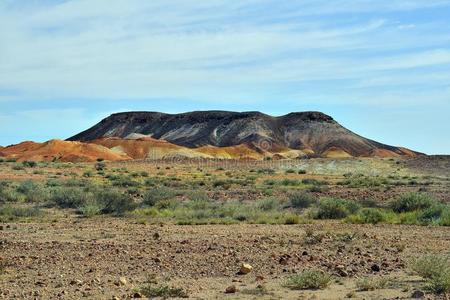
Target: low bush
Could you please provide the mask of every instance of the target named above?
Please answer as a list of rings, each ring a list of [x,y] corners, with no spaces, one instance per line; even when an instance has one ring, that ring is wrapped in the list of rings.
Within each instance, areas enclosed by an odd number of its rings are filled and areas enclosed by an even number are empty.
[[[282,222],[286,225],[291,225],[304,223],[304,221],[299,215],[293,214],[288,214],[284,215],[284,222]]]
[[[353,201],[333,198],[323,198],[319,203],[317,210],[316,219],[341,219],[346,217],[357,212],[359,208],[359,205]]]
[[[163,299],[172,298],[188,298],[188,294],[182,289],[181,288],[171,287],[167,285],[159,285],[157,286],[150,284],[140,288],[139,291],[143,296],[150,298],[159,297]]]
[[[290,204],[292,207],[302,209],[310,207],[314,202],[315,204],[315,200],[311,195],[304,192],[297,192],[290,195],[289,196],[289,200]]]
[[[426,280],[428,288],[435,293],[440,294],[446,293],[450,292],[450,259],[448,256],[432,255],[428,255],[414,260],[411,264],[411,269]]]
[[[101,214],[103,209],[103,208],[98,202],[94,201],[90,201],[86,203],[85,203],[80,207],[78,208],[78,212],[85,217],[90,217]]]
[[[28,180],[23,182],[18,186],[17,191],[18,192],[24,195],[25,201],[32,203],[39,203],[46,202],[50,198],[50,194],[48,189],[47,189],[41,184],[36,183],[30,180]]]
[[[387,213],[379,209],[371,208],[363,208],[355,215],[348,216],[345,221],[348,223],[361,224],[376,224],[381,222],[385,222],[387,219],[386,214],[387,216]]]
[[[329,284],[331,280],[331,276],[321,271],[317,270],[306,270],[301,273],[289,276],[285,282],[284,286],[294,290],[313,289],[322,289],[326,288]]]
[[[439,225],[444,226],[450,226],[450,207],[448,204],[444,210],[443,210],[439,221]]]
[[[134,210],[137,206],[129,195],[113,190],[106,190],[95,193],[94,197],[96,202],[102,207],[101,212],[107,214],[123,215],[126,212]]]
[[[429,279],[438,276],[444,272],[448,268],[450,268],[450,257],[433,254],[423,256],[412,261],[409,267],[420,276],[424,278]]]
[[[1,181],[0,184],[0,204],[4,203],[13,202],[18,202],[23,200],[24,196],[20,193],[17,192],[15,186],[5,181]]]
[[[423,224],[427,224],[438,223],[441,218],[441,216],[446,207],[446,206],[440,203],[436,203],[418,212],[418,220]]]
[[[54,190],[51,197],[51,203],[55,204],[61,208],[78,208],[93,200],[93,196],[91,193],[87,193],[83,189],[72,187],[61,187]]]
[[[23,161],[22,164],[25,167],[33,168],[37,166],[37,163],[34,161]]]
[[[0,207],[0,222],[8,222],[15,221],[19,219],[37,217],[43,216],[43,212],[37,207],[20,207],[8,205],[4,206]]]
[[[359,291],[373,291],[378,289],[382,289],[387,287],[390,281],[390,279],[389,278],[381,277],[365,277],[358,279],[356,282],[356,286]]]
[[[265,211],[275,210],[279,208],[280,204],[278,200],[274,198],[266,198],[268,199],[264,199],[257,202],[257,206],[260,210]]]
[[[140,183],[132,179],[131,177],[127,176],[116,176],[118,177],[111,178],[113,186],[122,187],[135,187],[140,186]]]
[[[399,213],[427,209],[438,203],[435,199],[425,194],[421,193],[408,193],[402,195],[396,199],[394,199],[390,204],[393,211]]]
[[[176,193],[172,189],[161,187],[163,188],[158,188],[152,189],[145,193],[143,199],[143,204],[149,206],[153,206],[158,202],[162,200],[167,200],[172,198],[175,197]]]

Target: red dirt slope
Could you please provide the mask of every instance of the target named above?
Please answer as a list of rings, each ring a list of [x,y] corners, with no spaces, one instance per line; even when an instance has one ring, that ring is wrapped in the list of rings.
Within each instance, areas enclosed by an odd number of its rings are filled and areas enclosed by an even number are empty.
[[[66,162],[90,162],[102,159],[109,161],[117,161],[131,159],[126,155],[116,153],[105,147],[98,145],[87,143],[75,142],[56,140],[52,140],[42,143],[37,143],[28,141],[15,145],[9,146],[0,150],[0,155],[9,158],[13,158],[19,161],[31,160],[36,161],[51,161],[56,160]]]

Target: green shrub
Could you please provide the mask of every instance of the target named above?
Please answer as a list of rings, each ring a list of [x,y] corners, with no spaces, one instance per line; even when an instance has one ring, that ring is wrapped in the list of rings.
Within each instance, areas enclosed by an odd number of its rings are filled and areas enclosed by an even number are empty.
[[[130,177],[126,176],[116,176],[112,181],[113,186],[124,187],[135,187],[140,185],[140,183],[134,180]]]
[[[325,198],[320,201],[318,207],[316,218],[321,219],[341,219],[346,217],[352,214],[357,212],[359,208],[358,204],[352,201],[340,199],[330,198]]]
[[[170,287],[166,285],[155,286],[150,284],[140,288],[139,291],[144,296],[149,298],[160,297],[163,299],[172,298],[188,298],[188,294],[182,289],[180,288]]]
[[[302,209],[310,207],[315,201],[315,199],[309,194],[302,192],[295,192],[297,193],[292,193],[289,197],[289,201],[292,207]]]
[[[102,206],[102,213],[109,214],[122,215],[126,212],[133,210],[137,207],[133,200],[129,195],[113,190],[106,190],[98,192],[94,195],[96,202]]]
[[[450,266],[447,266],[447,269],[442,272],[439,276],[432,277],[428,282],[428,288],[432,291],[437,294],[446,294],[450,292]]]
[[[448,205],[447,205],[444,210],[443,210],[439,221],[439,225],[444,226],[450,226],[450,206]]]
[[[443,273],[446,269],[450,268],[450,258],[446,256],[431,254],[416,259],[411,262],[410,268],[420,276],[424,278],[429,279],[438,276]]]
[[[374,290],[386,288],[390,281],[390,279],[389,278],[381,277],[370,278],[368,277],[364,277],[359,279],[356,281],[356,286],[359,291],[374,291]]]
[[[301,181],[293,179],[286,179],[288,178],[284,179],[280,182],[281,185],[286,186],[296,186],[301,185]]]
[[[298,215],[294,214],[287,214],[285,215],[284,216],[284,222],[282,222],[286,225],[291,225],[298,224],[302,223],[302,219]]]
[[[262,168],[264,169],[259,169],[258,168],[257,173],[261,174],[265,174],[270,175],[275,174],[275,170],[274,169],[266,168]]]
[[[213,187],[215,188],[222,187],[224,189],[228,189],[230,188],[232,183],[234,182],[230,180],[217,180],[213,182]]]
[[[48,190],[44,188],[41,184],[34,183],[33,181],[29,180],[22,182],[17,189],[17,192],[22,193],[24,196],[26,201],[31,203],[46,202],[50,198],[50,194]]]
[[[419,210],[418,217],[420,223],[425,224],[438,223],[445,208],[446,208],[444,204],[436,203],[438,204],[433,204],[433,205],[420,211]]]
[[[92,194],[88,193],[80,188],[70,187],[62,187],[53,191],[51,198],[51,202],[58,206],[62,208],[78,208],[84,205],[90,201],[92,201]]]
[[[84,216],[86,217],[90,217],[101,214],[102,210],[104,209],[98,202],[94,201],[90,201],[86,203],[85,203],[80,207],[78,208],[78,212]]]
[[[331,276],[321,271],[317,270],[306,270],[302,272],[288,277],[284,285],[284,286],[294,290],[311,289],[322,289],[326,288],[329,284],[331,280]]]
[[[277,199],[271,198],[266,198],[268,199],[264,199],[257,202],[257,206],[260,210],[264,211],[268,211],[275,210],[279,207],[279,202]]]
[[[184,192],[184,196],[185,196],[190,200],[192,201],[195,200],[209,201],[208,195],[202,190],[189,190]]]
[[[22,166],[24,165],[18,164],[16,164],[12,166],[12,169],[17,171],[21,170],[25,170],[26,169]]]
[[[0,205],[1,203],[12,202],[17,202],[21,201],[24,197],[21,193],[17,192],[15,187],[8,182],[4,181],[0,181]]]
[[[26,218],[39,217],[43,215],[43,212],[37,207],[18,207],[9,205],[5,205],[1,207],[0,208],[0,222],[7,222],[14,221],[18,219]]]
[[[383,212],[381,210],[372,208],[364,208],[360,210],[358,214],[360,215],[363,222],[363,223],[368,224],[376,224],[385,221],[385,216]]]
[[[450,292],[450,258],[446,256],[434,255],[428,255],[417,259],[412,262],[411,267],[412,270],[422,277],[426,279],[427,287],[434,292],[438,294]]]
[[[153,206],[158,202],[162,200],[167,200],[173,198],[177,194],[172,190],[174,189],[162,188],[155,188],[157,189],[152,189],[147,192],[144,194],[143,203],[144,204],[148,206]]]
[[[34,161],[23,161],[22,164],[25,167],[33,168],[37,166],[37,163]]]
[[[315,179],[307,178],[302,180],[302,183],[306,185],[317,185],[315,186],[325,185],[328,183],[324,181],[319,181]]]
[[[408,212],[425,209],[429,208],[438,203],[435,199],[425,194],[419,193],[408,193],[402,195],[398,198],[394,200],[390,203],[391,208],[397,213]]]

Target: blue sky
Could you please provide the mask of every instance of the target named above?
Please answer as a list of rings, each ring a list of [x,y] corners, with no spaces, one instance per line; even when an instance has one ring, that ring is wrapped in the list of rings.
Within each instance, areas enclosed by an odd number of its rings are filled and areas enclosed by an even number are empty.
[[[431,154],[450,152],[450,0],[285,0],[249,0],[245,1],[213,0],[112,0],[35,1],[0,0],[0,146],[27,140],[43,141],[54,138],[64,139],[89,127],[113,112],[132,110],[175,112],[209,109],[235,110],[239,111],[256,110],[279,116],[292,111],[319,110],[331,115],[343,125],[359,134],[385,143],[404,146]]]

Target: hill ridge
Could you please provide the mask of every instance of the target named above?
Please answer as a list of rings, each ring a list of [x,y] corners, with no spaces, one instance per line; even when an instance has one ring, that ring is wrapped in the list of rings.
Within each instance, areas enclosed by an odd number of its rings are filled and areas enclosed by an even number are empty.
[[[421,154],[404,148],[387,145],[363,137],[342,126],[330,116],[318,111],[293,112],[279,116],[273,116],[257,111],[251,111],[237,112],[221,110],[210,110],[206,111],[194,111],[174,114],[159,112],[136,111],[115,113],[104,119],[92,127],[67,140],[88,142],[104,138],[113,137],[125,139],[133,135],[165,140],[173,144],[190,148],[197,148],[205,146],[226,147],[237,146],[243,144],[255,149],[272,153],[290,149],[311,153],[317,156],[331,155],[335,152],[342,156],[396,156],[401,155],[412,156]]]

